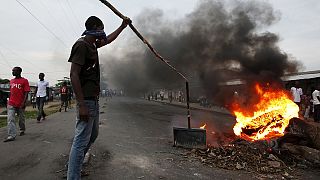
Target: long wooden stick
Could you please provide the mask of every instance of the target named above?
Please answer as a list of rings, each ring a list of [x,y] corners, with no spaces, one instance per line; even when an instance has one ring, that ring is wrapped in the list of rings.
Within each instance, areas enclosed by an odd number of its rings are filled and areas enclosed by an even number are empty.
[[[169,61],[163,58],[151,45],[139,32],[133,25],[134,24],[130,23],[129,26],[133,31],[148,47],[154,55],[168,66],[184,79],[186,83],[187,102],[187,110],[188,126],[189,130],[191,127],[190,118],[191,120],[189,101],[189,87],[188,80],[185,76],[169,63]],[[118,16],[122,19],[125,19],[128,18],[121,13],[111,4],[108,1],[104,0],[99,0],[108,7]]]
[[[162,61],[173,70],[178,74],[186,81],[188,81],[188,80],[185,76],[169,63],[169,61],[163,58],[151,45],[139,32],[133,25],[134,24],[130,23],[129,26],[133,31],[139,38],[140,39],[144,42],[155,56]],[[122,19],[126,19],[127,17],[125,16],[120,12],[111,4],[108,1],[104,0],[98,0],[100,1],[108,7],[118,16]]]

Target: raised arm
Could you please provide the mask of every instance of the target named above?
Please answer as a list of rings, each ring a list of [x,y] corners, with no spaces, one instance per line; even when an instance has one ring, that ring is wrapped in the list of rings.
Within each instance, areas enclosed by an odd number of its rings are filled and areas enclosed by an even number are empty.
[[[124,19],[122,23],[115,31],[108,35],[106,41],[104,40],[102,40],[100,45],[97,47],[99,48],[114,41],[119,35],[127,26],[129,24],[133,22],[128,18],[127,18],[125,19]]]

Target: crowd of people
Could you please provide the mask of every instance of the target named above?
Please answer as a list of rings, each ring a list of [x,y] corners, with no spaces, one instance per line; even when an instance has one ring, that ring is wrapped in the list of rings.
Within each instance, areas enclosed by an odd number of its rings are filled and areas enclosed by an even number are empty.
[[[184,94],[182,90],[172,91],[168,91],[161,89],[161,90],[149,92],[150,93],[145,94],[145,99],[152,100],[159,100],[163,101],[166,97],[170,102],[171,103],[173,101],[177,101],[181,103],[185,102],[185,98]]]
[[[25,110],[27,102],[29,92],[31,91],[29,81],[25,78],[21,76],[22,71],[22,67],[14,67],[12,70],[12,75],[16,78],[10,79],[10,94],[9,99],[7,103],[7,137],[4,142],[14,141],[17,136],[17,129],[15,121],[15,116],[18,115],[18,122],[20,131],[18,135],[23,136],[25,133],[26,128],[25,123]],[[36,88],[30,100],[33,108],[37,108],[38,112],[37,113],[36,122],[39,123],[45,120],[46,116],[47,116],[44,110],[44,106],[48,99],[48,94],[49,82],[44,80],[45,74],[43,73],[39,73],[39,80],[36,84]],[[70,96],[63,91],[60,91],[62,104],[67,104],[66,101],[68,101]],[[61,88],[61,89],[66,88],[66,81]],[[66,94],[68,98],[64,98]]]
[[[312,119],[316,122],[320,122],[320,94],[319,89],[320,91],[320,85],[319,85],[315,87],[311,87],[310,91],[305,94],[304,95],[303,90],[300,85],[298,81],[295,81],[294,85],[290,88],[290,91],[292,95],[293,99],[293,101],[299,106],[300,112],[299,110],[299,115],[300,117],[305,119],[309,119],[314,118]]]

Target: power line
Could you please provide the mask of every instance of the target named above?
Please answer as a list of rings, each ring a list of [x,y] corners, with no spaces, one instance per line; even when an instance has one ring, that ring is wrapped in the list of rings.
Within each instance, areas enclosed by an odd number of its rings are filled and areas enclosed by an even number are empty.
[[[71,5],[70,4],[69,0],[67,0],[67,4],[70,9],[73,16],[77,23],[80,28],[82,28],[82,27],[79,22],[79,20],[75,14],[73,10]]]
[[[62,5],[61,0],[58,0],[60,7],[62,10],[66,18],[66,19],[72,28],[76,36],[78,36],[77,32],[72,22],[69,18],[69,17],[66,12]]]
[[[59,26],[59,28],[64,35],[68,38],[72,39],[74,38],[70,35],[70,31],[68,31],[69,33],[67,34],[65,30],[64,32],[64,30],[60,23],[58,23],[57,19],[54,17],[50,11],[50,10],[45,4],[43,1],[44,0],[41,0],[40,3],[47,11],[49,15],[50,17],[51,15],[51,19],[53,19],[55,23],[55,25],[56,23],[58,28]]]
[[[0,46],[1,47],[9,51],[13,54],[17,56],[18,57],[19,57],[24,60],[28,62],[28,63],[33,66],[31,66],[34,70],[38,70],[42,68],[39,68],[40,67],[36,65],[29,60],[21,56],[17,53],[14,52],[14,51],[7,47],[4,47],[1,43]],[[38,68],[38,69],[34,68],[34,66]]]
[[[50,33],[59,41],[66,47],[69,47],[54,33],[45,25],[28,9],[18,0],[15,1],[18,2],[31,16]]]
[[[50,72],[46,71],[40,71],[46,74],[57,73],[69,73],[69,71],[48,71]],[[39,73],[31,72],[23,72],[23,74],[37,74]],[[12,73],[7,72],[9,73],[0,73],[0,75],[9,75]]]
[[[0,50],[0,55],[2,56],[4,61],[6,62],[7,66],[7,67],[11,69],[12,68],[12,64],[11,66],[10,64],[6,59],[6,58],[2,52]]]

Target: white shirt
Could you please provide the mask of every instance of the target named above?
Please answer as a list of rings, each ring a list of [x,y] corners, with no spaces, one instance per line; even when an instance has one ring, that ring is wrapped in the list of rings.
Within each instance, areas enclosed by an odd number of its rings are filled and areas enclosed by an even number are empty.
[[[316,97],[320,97],[320,92],[317,90],[316,90],[312,93],[313,103],[315,105],[316,105],[320,104],[319,99]]]
[[[44,81],[38,81],[36,85],[37,87],[37,92],[36,97],[45,97],[46,95],[46,88],[49,87],[49,83],[47,81],[43,80]]]
[[[301,100],[301,95],[303,95],[302,89],[300,88],[298,88],[292,87],[291,90],[290,90],[293,96],[294,100],[294,102],[300,102]]]

